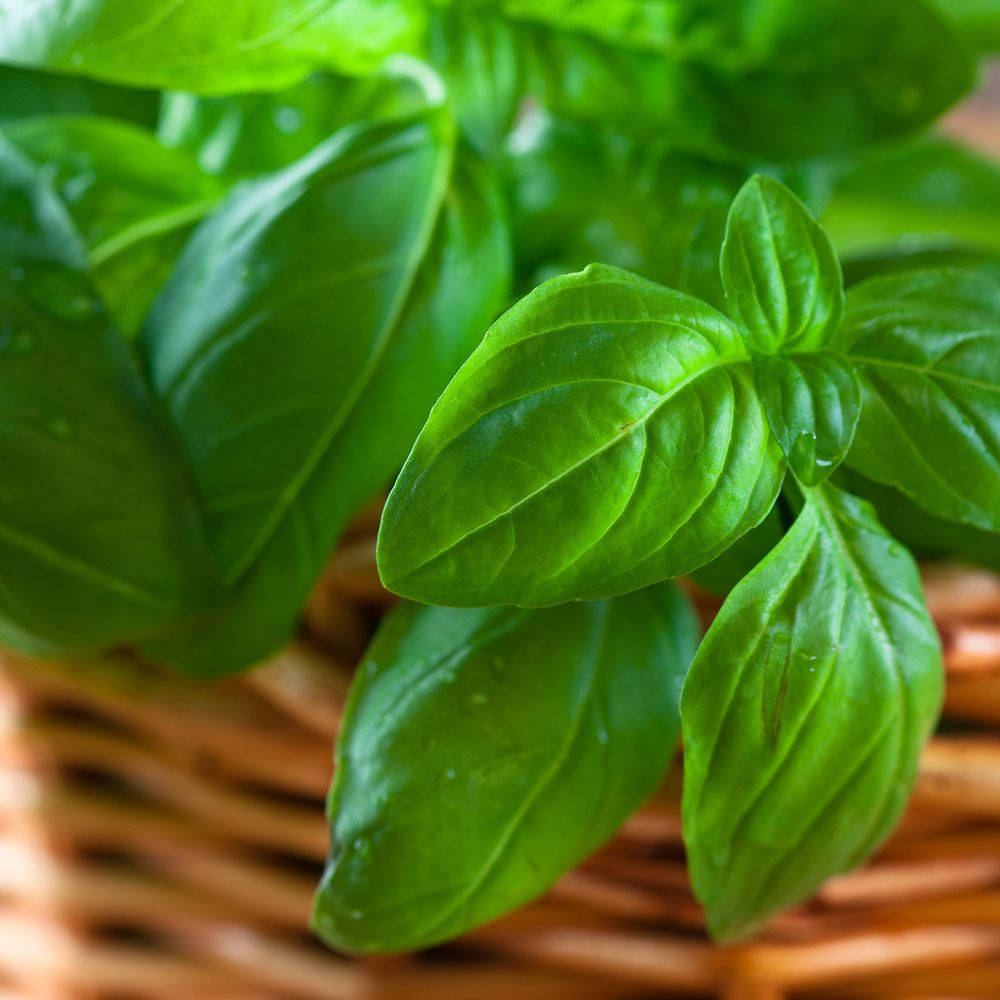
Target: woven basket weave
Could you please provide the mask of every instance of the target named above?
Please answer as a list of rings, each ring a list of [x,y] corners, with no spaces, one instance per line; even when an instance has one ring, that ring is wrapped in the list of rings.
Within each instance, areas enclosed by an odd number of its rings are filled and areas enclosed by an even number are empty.
[[[1000,998],[1000,577],[954,568],[926,572],[927,595],[944,640],[948,673],[946,723],[925,754],[913,806],[895,836],[866,869],[829,881],[811,902],[778,916],[753,944],[722,950],[705,941],[701,911],[689,893],[681,844],[676,775],[605,849],[560,881],[544,899],[455,943],[414,957],[350,960],[324,950],[305,931],[311,896],[328,842],[322,804],[331,774],[331,746],[354,663],[389,599],[379,585],[372,561],[376,510],[355,523],[311,601],[302,640],[244,678],[205,686],[169,678],[124,658],[100,665],[43,663],[5,654],[0,681],[0,999],[67,1000],[86,998],[421,1000],[555,1000],[712,996],[731,998]],[[712,603],[695,594],[706,617]]]

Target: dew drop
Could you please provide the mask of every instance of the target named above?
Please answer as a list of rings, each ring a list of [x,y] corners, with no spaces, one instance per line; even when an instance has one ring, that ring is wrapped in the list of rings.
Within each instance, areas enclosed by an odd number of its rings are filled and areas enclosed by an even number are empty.
[[[349,914],[351,920],[358,921],[362,919],[363,915],[363,911],[359,910],[352,910]]]
[[[302,124],[303,120],[302,112],[295,108],[287,105],[276,108],[273,113],[273,120],[275,125],[279,131],[285,134],[292,134],[298,131]]]
[[[610,741],[610,736],[606,730],[601,729],[597,731],[597,738],[599,742],[603,745],[607,745]]]
[[[456,771],[450,767],[445,773],[446,780],[454,780],[456,776]]]

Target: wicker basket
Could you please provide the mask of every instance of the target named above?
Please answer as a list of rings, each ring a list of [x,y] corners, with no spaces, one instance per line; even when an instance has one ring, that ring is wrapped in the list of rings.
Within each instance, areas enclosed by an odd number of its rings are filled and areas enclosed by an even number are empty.
[[[813,900],[776,918],[764,936],[746,947],[716,949],[704,939],[701,911],[690,895],[682,857],[676,774],[610,845],[566,877],[542,900],[454,943],[418,956],[351,961],[324,950],[305,931],[312,892],[328,842],[322,804],[331,774],[331,747],[353,664],[387,602],[372,565],[375,510],[360,519],[339,550],[310,604],[304,638],[274,660],[240,679],[206,686],[160,676],[124,657],[101,665],[43,663],[5,655],[0,684],[0,996],[52,1000],[123,997],[198,1000],[300,998],[424,1000],[560,1000],[694,996],[750,998],[1000,997],[1000,578],[979,572],[940,568],[926,574],[928,597],[945,642],[949,687],[944,731],[927,750],[912,808],[892,841],[866,869],[828,882]]]

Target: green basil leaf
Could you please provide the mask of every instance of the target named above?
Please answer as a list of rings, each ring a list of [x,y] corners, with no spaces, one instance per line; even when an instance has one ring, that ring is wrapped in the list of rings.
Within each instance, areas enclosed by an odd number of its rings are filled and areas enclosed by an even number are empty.
[[[852,365],[837,356],[817,353],[809,355],[757,357],[754,363],[755,384],[771,428],[788,459],[789,467],[804,485],[813,486],[825,479],[844,459],[853,441],[861,410],[861,393],[859,381]]]
[[[1000,534],[985,531],[939,518],[927,513],[898,491],[890,487],[875,483],[842,465],[836,475],[836,484],[873,504],[877,510],[879,518],[891,534],[910,548],[918,557],[959,559],[965,562],[1000,571]]]
[[[0,427],[0,462],[5,474],[0,500],[0,642],[36,654],[83,654],[163,631],[176,621],[211,607],[217,595],[192,496],[180,464],[156,418],[124,340],[108,318],[86,278],[83,246],[56,195],[15,148],[0,138]]]
[[[316,897],[312,926],[329,945],[353,951],[398,951],[428,946],[485,922],[541,894],[564,872],[601,844],[655,790],[676,747],[678,690],[697,645],[698,628],[690,606],[673,585],[663,585],[610,602],[576,603],[542,611],[400,607],[384,622],[356,676],[338,740],[336,778],[330,798],[331,857]]]
[[[118,87],[96,81],[8,65],[0,65],[0,124],[26,117],[45,114],[90,114],[123,119],[151,128],[156,122],[160,96],[154,91]]]
[[[429,59],[445,80],[460,126],[473,147],[486,156],[498,155],[504,139],[511,130],[521,102],[523,90],[522,58],[517,35],[512,25],[502,19],[485,15],[481,11],[460,9],[435,12],[431,17],[428,43]]]
[[[780,542],[785,530],[780,508],[780,499],[760,524],[743,535],[723,553],[711,562],[690,573],[691,578],[701,587],[719,596],[725,596]]]
[[[205,94],[286,87],[319,67],[361,76],[375,69],[391,52],[412,50],[417,44],[426,19],[417,0],[318,0],[304,4],[299,0],[243,0],[230,6],[202,3],[163,3],[159,0],[81,0],[70,5],[46,0],[26,5],[19,0],[0,0],[0,60],[85,75],[132,85],[188,89]]]
[[[800,160],[863,147],[908,134],[933,120],[974,86],[977,66],[971,48],[953,23],[922,0],[770,0],[765,5],[747,0],[726,3],[687,0],[663,7],[656,18],[643,18],[650,4],[587,4],[574,22],[579,32],[526,24],[522,42],[529,88],[554,112],[582,121],[602,122],[672,140],[683,148],[750,159]],[[614,13],[625,19],[639,11],[626,30]],[[594,28],[602,15],[609,29]]]
[[[986,280],[1000,285],[1000,253],[958,246],[911,251],[890,249],[852,256],[843,260],[845,282],[849,287],[871,278],[908,271],[949,268],[956,268],[968,273],[974,272]]]
[[[200,98],[191,92],[173,91],[164,94],[157,134],[161,144],[187,151],[205,172],[233,177],[247,177],[283,168],[305,155],[342,126],[362,121],[373,121],[415,113],[427,105],[428,69],[417,70],[412,60],[361,80],[319,72],[285,90]]]
[[[1000,287],[974,271],[944,270],[904,273],[873,279],[849,290],[844,325],[853,342],[846,357],[857,365],[862,387],[862,412],[856,438],[846,461],[867,478],[896,487],[929,513],[992,531],[1000,531]]]
[[[681,708],[685,753],[683,817],[689,867],[695,891],[705,906],[710,930],[721,941],[752,933],[775,909],[808,896],[824,878],[854,867],[874,850],[897,822],[916,774],[919,753],[936,720],[942,693],[941,655],[936,632],[924,604],[914,559],[883,530],[867,504],[826,486],[808,493],[802,513],[778,547],[731,593],[704,640],[684,685]]]
[[[961,28],[972,43],[984,52],[1000,52],[1000,0],[934,0],[938,7]]]
[[[379,566],[385,585],[407,597],[447,605],[511,604],[541,606],[624,593],[691,570],[711,560],[764,518],[779,489],[784,469],[752,384],[752,375],[740,334],[724,316],[697,300],[612,268],[594,265],[582,273],[556,278],[539,287],[500,318],[437,402],[392,491],[383,516],[378,547]]]
[[[995,251],[1000,249],[1000,168],[995,161],[943,138],[928,138],[870,156],[836,181],[834,192],[821,220],[842,255],[869,253],[891,249],[910,252],[958,245]]]
[[[152,386],[177,432],[203,504],[211,543],[234,595],[230,609],[206,628],[148,651],[196,674],[222,673],[258,660],[286,642],[307,595],[346,522],[399,467],[433,400],[505,300],[508,253],[498,198],[484,169],[473,161],[454,162],[451,120],[435,109],[405,120],[344,130],[284,171],[240,187],[194,236],[150,316],[142,341]]]
[[[721,256],[721,275],[729,312],[745,331],[752,351],[763,354],[816,351],[828,347],[835,336],[843,310],[843,282],[839,262],[827,235],[796,196],[779,182],[757,175],[750,179],[739,192],[730,209]]]
[[[223,194],[223,186],[203,173],[186,155],[163,148],[149,131],[125,122],[91,116],[55,115],[23,119],[4,127],[4,134],[41,167],[63,200],[85,242],[95,284],[123,332],[136,333],[152,301],[165,282],[176,257],[197,222],[215,207]]]

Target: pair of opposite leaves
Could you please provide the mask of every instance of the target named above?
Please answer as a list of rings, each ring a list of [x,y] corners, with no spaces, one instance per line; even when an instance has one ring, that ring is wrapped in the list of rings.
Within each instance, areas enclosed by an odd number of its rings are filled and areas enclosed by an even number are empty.
[[[737,938],[829,876],[862,861],[891,829],[905,804],[921,746],[936,721],[941,691],[940,651],[912,557],[878,524],[871,507],[824,481],[844,457],[872,479],[895,485],[937,515],[1000,531],[1000,290],[973,272],[915,272],[871,281],[844,297],[838,263],[824,234],[793,195],[773,181],[755,177],[733,203],[721,269],[732,320],[694,299],[599,265],[544,284],[501,318],[437,402],[389,498],[379,541],[380,569],[388,585],[404,595],[443,604],[536,606],[605,598],[654,585],[625,597],[535,611],[404,608],[386,625],[361,669],[344,724],[330,809],[334,851],[316,902],[315,926],[326,941],[355,950],[394,950],[428,945],[503,912],[537,894],[599,842],[654,788],[677,731],[677,695],[695,645],[688,612],[661,580],[704,564],[763,519],[774,504],[788,461],[802,487],[803,507],[789,534],[733,590],[693,661],[680,703],[685,749],[684,827],[693,883],[718,938]],[[600,621],[629,615],[631,624],[601,632]],[[475,695],[497,715],[476,717]],[[659,648],[667,633],[676,635],[671,656]]]
[[[87,282],[85,253],[64,208],[18,151],[5,145],[5,267],[0,277],[5,307],[0,342],[4,418],[17,432],[3,436],[5,467],[19,472],[7,495],[0,538],[8,552],[0,594],[4,642],[31,652],[76,655],[131,641],[153,656],[198,674],[224,673],[266,656],[287,639],[310,587],[347,519],[398,467],[430,404],[505,299],[509,264],[506,232],[493,182],[477,162],[456,155],[455,129],[439,107],[368,127],[341,131],[290,167],[238,188],[195,233],[145,323],[140,343],[149,389],[143,383],[125,344]],[[78,317],[64,315],[79,299]]]

